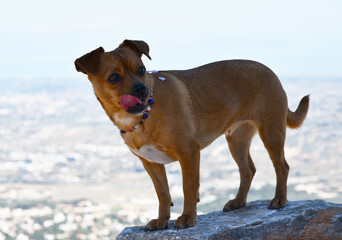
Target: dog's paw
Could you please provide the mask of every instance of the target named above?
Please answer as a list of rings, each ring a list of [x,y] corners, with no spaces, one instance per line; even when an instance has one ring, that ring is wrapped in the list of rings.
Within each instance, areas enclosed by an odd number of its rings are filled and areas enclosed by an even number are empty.
[[[285,199],[280,199],[282,198],[275,197],[274,200],[273,198],[269,204],[268,209],[280,209],[285,207],[287,203],[286,197]]]
[[[223,211],[224,212],[231,211],[242,207],[246,205],[246,202],[245,201],[241,201],[234,199],[232,200],[231,200],[224,206]]]
[[[178,229],[176,230],[192,227],[196,224],[196,218],[197,218],[196,214],[194,215],[182,215],[175,221],[174,225],[174,229]]]
[[[146,232],[149,231],[163,230],[168,228],[168,220],[155,219],[151,220],[146,226],[145,229]]]

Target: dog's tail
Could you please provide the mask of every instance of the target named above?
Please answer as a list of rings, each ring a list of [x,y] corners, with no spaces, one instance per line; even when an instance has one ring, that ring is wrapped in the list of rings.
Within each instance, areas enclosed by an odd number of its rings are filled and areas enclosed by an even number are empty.
[[[306,117],[309,107],[309,96],[311,95],[307,95],[302,98],[295,112],[293,112],[289,109],[288,108],[287,117],[287,126],[291,128],[299,128],[302,124]]]

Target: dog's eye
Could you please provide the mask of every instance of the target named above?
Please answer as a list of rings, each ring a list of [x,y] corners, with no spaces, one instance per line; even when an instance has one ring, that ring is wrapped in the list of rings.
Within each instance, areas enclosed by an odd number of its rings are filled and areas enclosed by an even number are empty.
[[[140,67],[137,72],[138,75],[140,76],[144,76],[145,72],[146,72],[146,68],[144,67]]]
[[[108,81],[110,83],[114,84],[120,81],[121,77],[121,75],[117,73],[113,73],[113,74],[109,76]]]

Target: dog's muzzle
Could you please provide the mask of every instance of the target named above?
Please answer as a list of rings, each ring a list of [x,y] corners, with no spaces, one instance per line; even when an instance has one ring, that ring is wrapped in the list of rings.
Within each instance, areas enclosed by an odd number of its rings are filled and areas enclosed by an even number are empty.
[[[148,95],[148,91],[147,87],[144,83],[140,83],[135,85],[132,87],[132,94],[130,95],[123,95],[120,99],[120,103],[121,107],[129,113],[134,114],[139,114],[145,111],[146,107],[147,107],[145,101],[147,99]]]

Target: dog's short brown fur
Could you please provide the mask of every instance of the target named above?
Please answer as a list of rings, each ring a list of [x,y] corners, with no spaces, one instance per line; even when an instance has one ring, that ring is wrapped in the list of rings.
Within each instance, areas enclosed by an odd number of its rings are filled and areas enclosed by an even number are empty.
[[[169,220],[171,200],[164,164],[176,161],[180,163],[183,179],[184,203],[183,213],[175,222],[175,228],[186,228],[196,225],[196,206],[199,199],[199,184],[200,150],[206,147],[218,137],[224,134],[227,140],[230,151],[239,168],[241,181],[236,198],[228,202],[224,207],[224,212],[244,206],[251,183],[256,170],[249,152],[251,141],[256,132],[258,132],[267,150],[275,168],[277,179],[275,198],[269,203],[270,208],[283,208],[287,202],[287,180],[289,168],[284,156],[284,144],[287,126],[291,128],[298,128],[305,119],[309,105],[309,96],[303,97],[296,111],[292,112],[288,108],[287,97],[277,76],[267,67],[257,62],[245,60],[231,60],[212,63],[193,69],[182,71],[162,71],[154,74],[138,72],[144,65],[141,59],[143,53],[149,58],[149,46],[143,41],[125,40],[119,47],[110,52],[105,52],[101,47],[75,60],[76,70],[88,75],[97,98],[108,116],[119,129],[128,130],[137,125],[140,127],[131,132],[122,133],[122,137],[132,153],[139,157],[152,180],[159,199],[159,217],[147,223],[146,230],[166,229]],[[144,94],[140,99],[144,102],[136,107],[139,111],[125,111],[120,103],[121,96],[129,94],[137,97],[137,85]],[[155,102],[147,119],[139,125],[149,95],[153,90]],[[107,80],[116,72],[114,83]],[[167,81],[161,81],[156,77],[164,77]]]

